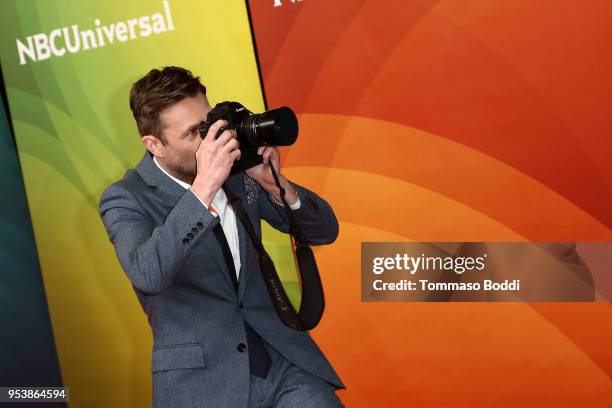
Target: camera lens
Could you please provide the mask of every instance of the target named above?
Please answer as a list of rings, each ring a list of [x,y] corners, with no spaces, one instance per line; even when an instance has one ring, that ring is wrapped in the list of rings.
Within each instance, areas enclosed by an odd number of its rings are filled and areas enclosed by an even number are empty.
[[[297,119],[294,112],[289,107],[281,107],[281,108],[270,110],[260,114],[254,114],[245,119],[239,126],[238,133],[244,135],[251,144],[255,146],[287,146],[291,145],[296,141],[299,131]]]

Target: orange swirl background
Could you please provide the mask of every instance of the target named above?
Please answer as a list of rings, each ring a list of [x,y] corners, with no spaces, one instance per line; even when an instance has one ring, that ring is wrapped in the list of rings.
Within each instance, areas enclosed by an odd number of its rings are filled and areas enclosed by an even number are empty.
[[[612,3],[605,1],[407,1],[305,0],[294,4],[286,0],[281,7],[272,7],[270,2],[249,2],[260,66],[268,107],[287,105],[298,111],[301,129],[299,143],[284,152],[283,171],[292,179],[320,193],[333,205],[342,227],[337,243],[316,250],[326,294],[327,312],[321,324],[313,333],[349,389],[338,394],[348,407],[465,406],[612,406],[612,310],[609,303],[534,303],[478,304],[360,303],[360,243],[364,241],[612,241],[612,150],[610,146],[612,65]]]

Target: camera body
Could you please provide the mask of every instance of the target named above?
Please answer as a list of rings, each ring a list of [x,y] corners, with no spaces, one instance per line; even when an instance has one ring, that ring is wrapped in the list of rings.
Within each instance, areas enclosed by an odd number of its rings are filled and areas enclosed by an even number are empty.
[[[296,141],[299,130],[297,119],[293,111],[287,107],[283,107],[267,111],[260,114],[254,114],[238,102],[225,101],[217,104],[207,115],[207,120],[201,123],[199,130],[201,138],[205,137],[211,125],[218,120],[224,119],[229,123],[220,129],[215,137],[219,136],[222,132],[228,129],[235,129],[240,146],[241,158],[234,163],[230,174],[238,173],[262,163],[262,157],[256,153],[260,146],[290,146]]]

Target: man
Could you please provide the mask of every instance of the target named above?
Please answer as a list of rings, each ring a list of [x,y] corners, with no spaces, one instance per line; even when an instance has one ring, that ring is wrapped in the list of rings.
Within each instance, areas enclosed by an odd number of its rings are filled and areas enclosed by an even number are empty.
[[[131,282],[151,326],[154,339],[152,362],[154,407],[341,407],[335,389],[346,388],[308,333],[287,328],[277,316],[261,275],[256,251],[244,227],[228,202],[228,195],[238,196],[259,237],[261,218],[283,232],[289,232],[278,190],[269,169],[270,163],[277,169],[287,200],[311,244],[333,243],[338,234],[338,223],[330,206],[314,193],[289,181],[281,175],[279,151],[274,146],[259,150],[264,163],[230,177],[230,168],[241,155],[235,131],[227,130],[217,135],[225,121],[216,121],[202,140],[198,128],[211,109],[206,97],[206,88],[189,71],[175,66],[160,70],[154,69],[134,84],[130,96],[130,104],[146,151],[141,162],[102,194],[99,212],[121,264]]]

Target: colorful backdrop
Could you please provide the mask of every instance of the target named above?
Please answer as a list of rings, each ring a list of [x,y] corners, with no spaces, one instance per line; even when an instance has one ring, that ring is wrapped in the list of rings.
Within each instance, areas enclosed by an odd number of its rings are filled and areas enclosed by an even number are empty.
[[[61,379],[46,299],[41,275],[21,172],[13,136],[6,113],[6,107],[3,97],[0,101],[0,186],[0,267],[0,326],[2,330],[0,336],[0,385],[5,386],[19,386],[23,384],[47,384],[51,386],[61,386]]]
[[[609,349],[612,332],[610,304],[546,303],[476,304],[361,303],[359,295],[359,254],[361,241],[611,241],[612,173],[611,116],[612,54],[608,43],[612,33],[612,3],[605,1],[405,1],[308,0],[271,9],[265,2],[251,2],[259,58],[268,105],[289,104],[300,111],[301,142],[287,154],[285,167],[294,178],[305,178],[332,203],[342,223],[339,242],[318,252],[329,304],[343,307],[330,307],[316,334],[350,388],[342,397],[347,406],[403,407],[408,406],[612,406],[612,356]]]
[[[610,303],[361,303],[360,298],[360,242],[370,241],[612,241],[612,149],[610,144],[612,65],[612,4],[607,1],[404,1],[312,0],[195,2],[170,0],[174,31],[20,66],[14,40],[76,23],[90,29],[97,17],[104,24],[163,11],[162,1],[106,2],[94,6],[75,1],[9,1],[2,16],[1,59],[64,384],[73,390],[74,406],[139,406],[150,398],[149,356],[150,338],[146,321],[115,258],[94,209],[101,190],[140,158],[142,150],[126,103],[130,84],[143,72],[162,65],[184,65],[204,77],[212,102],[235,98],[256,111],[288,104],[297,111],[302,132],[296,145],[283,151],[283,169],[288,177],[315,190],[331,202],[341,223],[338,242],[316,250],[328,306],[322,324],[312,332],[348,387],[338,395],[348,407],[463,406],[612,406],[612,332]],[[269,240],[283,259],[282,237]]]

